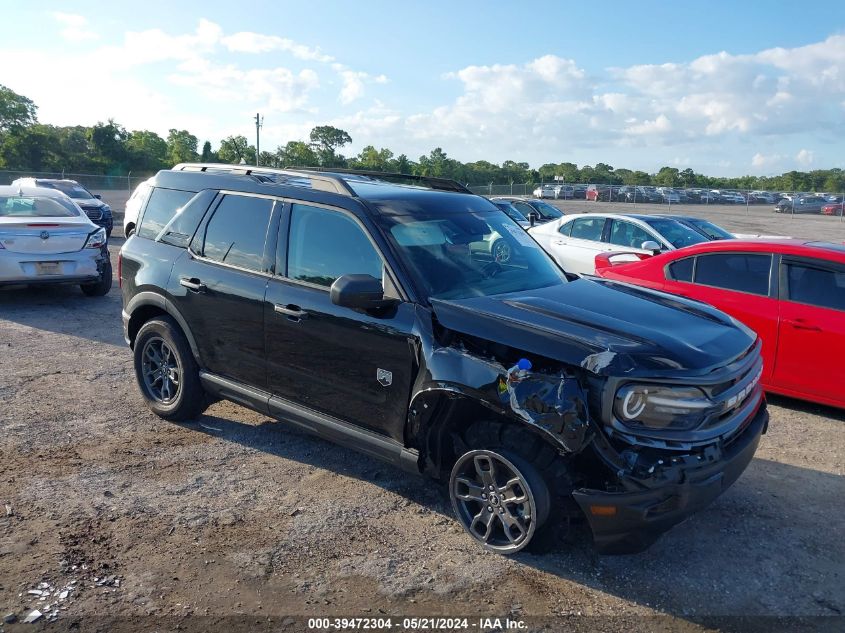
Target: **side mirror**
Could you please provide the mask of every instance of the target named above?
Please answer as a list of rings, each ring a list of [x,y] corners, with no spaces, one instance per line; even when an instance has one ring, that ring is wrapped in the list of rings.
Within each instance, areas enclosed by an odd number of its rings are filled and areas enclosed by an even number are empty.
[[[94,194],[94,197],[99,200],[103,199],[102,198],[101,194]]]
[[[534,227],[538,219],[538,214],[531,212],[533,213],[529,213],[528,218],[531,227]]]
[[[653,255],[659,255],[662,251],[661,247],[656,241],[650,240],[644,241],[641,246],[641,249],[651,251]]]
[[[390,307],[396,304],[397,300],[384,298],[384,292],[381,281],[368,274],[346,274],[335,280],[330,289],[330,296],[333,304],[340,306],[367,311]]]

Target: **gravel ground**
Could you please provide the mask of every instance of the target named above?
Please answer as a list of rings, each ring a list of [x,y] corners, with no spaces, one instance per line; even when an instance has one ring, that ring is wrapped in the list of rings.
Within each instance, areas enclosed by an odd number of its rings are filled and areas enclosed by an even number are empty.
[[[383,615],[610,616],[565,621],[571,630],[712,630],[712,616],[836,616],[845,613],[845,533],[841,503],[845,495],[845,412],[782,398],[770,398],[771,425],[753,462],[738,482],[709,508],[672,530],[647,552],[634,556],[598,557],[581,532],[553,553],[507,558],[482,551],[459,529],[442,488],[229,403],[217,403],[196,423],[177,425],[160,420],[145,409],[134,382],[131,353],[122,340],[118,286],[106,298],[87,298],[76,287],[0,290],[0,614],[15,613],[21,620],[34,607],[68,626],[105,617],[141,618],[132,623],[191,622],[191,616],[247,614],[254,621],[297,615],[366,617]],[[695,212],[734,230],[789,233],[843,240],[845,229],[835,218],[773,218],[771,211],[693,207]],[[842,625],[841,617],[805,620],[809,627]],[[122,239],[111,246],[114,260]]]

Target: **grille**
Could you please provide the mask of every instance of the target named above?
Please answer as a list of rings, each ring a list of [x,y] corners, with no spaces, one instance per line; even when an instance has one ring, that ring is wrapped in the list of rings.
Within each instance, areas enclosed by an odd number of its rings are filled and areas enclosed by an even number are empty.
[[[102,210],[98,209],[84,209],[85,213],[89,218],[94,221],[102,219]]]

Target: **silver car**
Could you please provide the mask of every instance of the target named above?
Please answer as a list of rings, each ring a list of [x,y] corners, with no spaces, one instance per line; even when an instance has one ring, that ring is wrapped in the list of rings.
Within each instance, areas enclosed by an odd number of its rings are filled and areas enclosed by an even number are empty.
[[[92,222],[75,202],[60,191],[40,187],[0,186],[0,285],[67,283],[77,283],[87,296],[102,296],[109,292],[112,282],[112,269],[108,252],[106,231]]]

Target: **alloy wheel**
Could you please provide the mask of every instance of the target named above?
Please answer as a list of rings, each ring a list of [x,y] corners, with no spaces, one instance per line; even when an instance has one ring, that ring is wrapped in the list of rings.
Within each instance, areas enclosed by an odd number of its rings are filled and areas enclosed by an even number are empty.
[[[537,507],[528,476],[509,459],[493,451],[485,450],[473,450],[460,457],[453,468],[450,483],[450,494],[455,512],[464,529],[487,549],[502,553],[515,553],[528,545],[546,511]]]
[[[168,404],[172,402],[178,397],[181,381],[181,366],[177,357],[173,350],[162,337],[152,337],[145,342],[142,352],[142,375],[145,387],[149,396],[153,399],[163,404]]]

